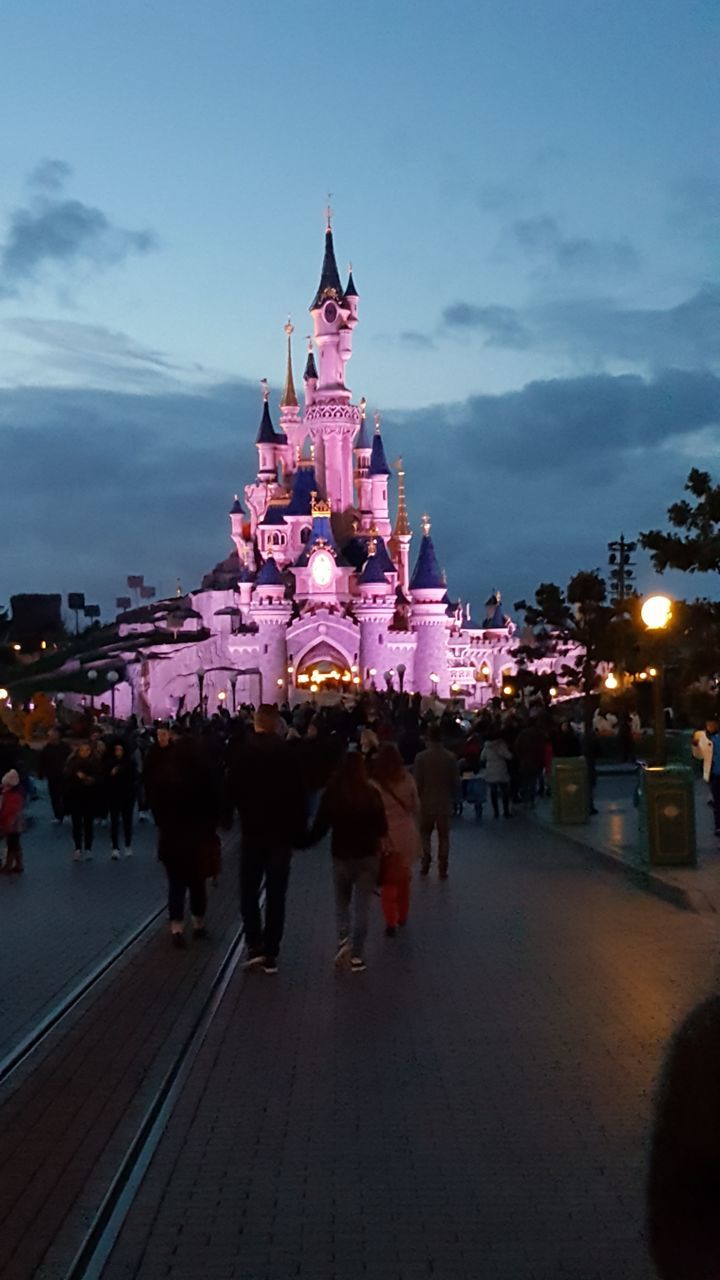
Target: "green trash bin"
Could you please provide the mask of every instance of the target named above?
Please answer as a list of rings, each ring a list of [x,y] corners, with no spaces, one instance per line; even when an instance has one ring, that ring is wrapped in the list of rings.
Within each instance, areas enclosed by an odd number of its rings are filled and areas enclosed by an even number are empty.
[[[697,860],[696,844],[694,778],[692,768],[676,764],[665,767],[643,766],[641,770],[639,814],[639,843],[641,855],[650,866],[694,866]]]
[[[553,821],[559,824],[580,824],[589,821],[590,805],[590,797],[587,764],[584,757],[577,758],[557,758],[553,760],[552,771],[552,811]]]

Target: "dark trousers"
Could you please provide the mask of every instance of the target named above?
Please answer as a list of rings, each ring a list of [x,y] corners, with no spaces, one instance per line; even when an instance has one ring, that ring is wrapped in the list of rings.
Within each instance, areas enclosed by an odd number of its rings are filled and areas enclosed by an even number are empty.
[[[92,810],[80,809],[74,809],[71,813],[73,839],[77,850],[84,850],[89,852],[92,848],[94,828],[94,815]]]
[[[489,784],[492,808],[495,817],[500,817],[499,803],[502,799],[503,815],[509,817],[510,809],[509,805],[510,799],[510,782],[494,782]]]
[[[48,778],[48,793],[54,818],[62,822],[65,815],[64,790],[64,784],[62,778]]]
[[[204,920],[207,908],[207,893],[205,879],[197,875],[193,876],[181,875],[168,871],[168,913],[171,923],[184,922],[186,894],[189,894],[191,915],[197,920]]]
[[[711,774],[709,781],[714,811],[714,816],[715,830],[720,832],[720,775]]]
[[[116,850],[119,846],[119,835],[120,821],[122,820],[125,848],[129,848],[132,844],[133,826],[134,800],[118,805],[111,805],[110,811],[111,837],[112,848]]]
[[[273,959],[277,958],[283,934],[285,917],[285,905],[291,862],[291,849],[284,848],[265,849],[243,845],[240,862],[240,907],[248,949]],[[265,886],[265,922],[263,927],[259,898],[263,882]]]
[[[432,857],[432,833],[437,828],[438,840],[438,864],[440,872],[447,872],[449,857],[449,834],[450,820],[447,812],[435,813],[421,813],[420,823],[422,847],[422,868],[426,873],[430,868]]]

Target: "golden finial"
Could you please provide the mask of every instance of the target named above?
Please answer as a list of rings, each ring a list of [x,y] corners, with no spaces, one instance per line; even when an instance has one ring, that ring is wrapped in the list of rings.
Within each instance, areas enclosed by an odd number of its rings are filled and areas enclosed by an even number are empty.
[[[363,396],[360,401],[359,407],[361,420],[365,421],[366,415],[366,407],[367,405],[366,398]]]
[[[308,353],[312,354],[313,350],[313,340],[311,335],[306,335],[306,339],[308,343]]]
[[[428,537],[430,535],[431,523],[429,515],[426,512],[421,518],[421,523],[424,537]]]
[[[376,434],[380,434],[380,415],[379,411],[375,411],[374,417],[375,425],[375,430]]]
[[[281,408],[289,407],[298,408],[298,402],[293,378],[291,340],[294,329],[289,315],[288,320],[284,327],[284,331],[287,336],[287,361],[285,382],[280,403]]]
[[[377,538],[371,534],[368,540],[368,558],[369,558],[375,555],[377,551]]]
[[[332,223],[333,211],[331,203],[333,195],[333,192],[328,192],[327,198],[328,202],[326,207],[327,231],[332,231]]]
[[[268,404],[269,398],[269,386],[267,378],[261,378],[260,383],[262,390],[263,402]]]

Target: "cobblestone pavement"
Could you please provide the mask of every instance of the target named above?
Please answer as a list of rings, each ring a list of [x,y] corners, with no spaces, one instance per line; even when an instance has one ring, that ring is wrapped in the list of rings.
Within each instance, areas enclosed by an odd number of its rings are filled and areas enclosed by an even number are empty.
[[[0,985],[0,1057],[10,1049],[70,989],[127,934],[163,902],[166,880],[156,858],[156,835],[153,823],[137,823],[132,858],[111,862],[109,828],[97,828],[92,862],[76,864],[72,861],[73,844],[68,819],[62,827],[51,826],[49,806],[42,790],[41,799],[28,810],[36,822],[23,838],[25,869],[24,876],[0,876],[0,933],[2,952],[2,981]]]
[[[450,880],[418,882],[407,933],[385,939],[377,912],[365,974],[334,974],[328,856],[324,849],[295,857],[286,944],[280,974],[235,977],[104,1273],[106,1280],[230,1280],[421,1280],[558,1280],[647,1280],[653,1274],[643,1242],[643,1185],[651,1098],[664,1043],[680,1016],[717,984],[717,925],[644,894],[522,818],[454,828]]]

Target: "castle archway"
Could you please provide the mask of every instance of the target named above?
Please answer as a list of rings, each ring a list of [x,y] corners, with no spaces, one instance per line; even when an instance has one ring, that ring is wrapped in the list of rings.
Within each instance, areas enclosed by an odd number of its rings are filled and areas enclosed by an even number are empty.
[[[320,643],[312,646],[299,660],[294,672],[295,684],[300,692],[349,692],[357,689],[360,679],[357,666],[349,663],[347,657],[337,648],[327,643]]]

